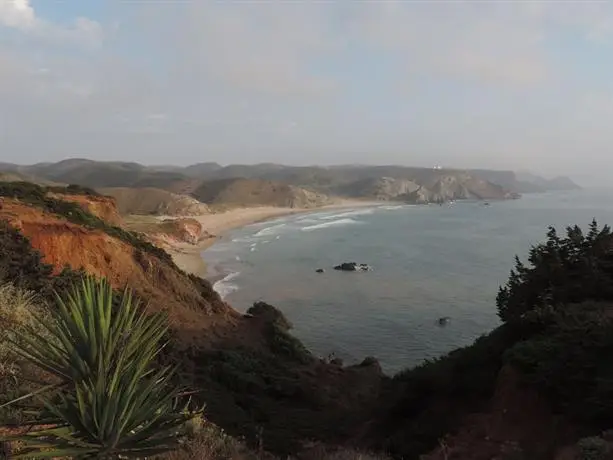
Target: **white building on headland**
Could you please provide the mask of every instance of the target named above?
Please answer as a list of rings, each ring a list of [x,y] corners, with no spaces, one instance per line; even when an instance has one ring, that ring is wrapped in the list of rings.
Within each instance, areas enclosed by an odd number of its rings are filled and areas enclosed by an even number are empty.
[[[435,170],[441,170],[442,168],[443,167],[439,165],[436,165],[432,168]]]

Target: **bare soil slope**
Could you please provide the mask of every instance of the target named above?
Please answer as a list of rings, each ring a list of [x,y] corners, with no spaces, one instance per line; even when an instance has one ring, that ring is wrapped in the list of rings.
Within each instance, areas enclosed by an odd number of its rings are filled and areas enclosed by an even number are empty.
[[[308,208],[321,206],[333,202],[330,198],[324,194],[285,184],[265,180],[255,179],[234,178],[209,181],[204,182],[192,192],[192,196],[204,203],[214,206],[268,206],[298,208]]]
[[[111,196],[116,199],[119,212],[123,215],[133,214],[142,215],[194,216],[210,213],[208,206],[189,196],[177,194],[161,189],[150,187],[140,188],[112,187],[98,189],[99,192],[105,195]]]

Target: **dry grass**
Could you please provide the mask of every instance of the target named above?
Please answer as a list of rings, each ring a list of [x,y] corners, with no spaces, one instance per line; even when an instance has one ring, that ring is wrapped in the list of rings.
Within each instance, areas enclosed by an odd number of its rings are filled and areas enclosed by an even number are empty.
[[[260,457],[250,450],[240,441],[228,435],[221,429],[215,425],[195,418],[192,422],[191,432],[192,431],[191,439],[180,449],[161,456],[164,460],[220,460],[225,459],[237,460],[258,459]]]
[[[200,420],[196,422],[191,438],[182,449],[166,454],[160,457],[166,460],[391,460],[387,456],[364,452],[356,449],[348,448],[335,448],[316,443],[310,445],[300,452],[290,457],[283,459],[274,456],[262,450],[249,449],[242,441],[228,435],[221,429],[215,425]]]
[[[24,382],[24,376],[31,377],[33,369],[22,361],[12,350],[11,340],[16,340],[16,333],[26,328],[33,328],[40,333],[44,333],[38,322],[34,319],[35,315],[39,317],[46,315],[46,306],[33,292],[20,288],[11,283],[0,281],[0,404],[12,400],[24,391],[27,391],[30,385]],[[22,413],[18,407],[9,406],[0,410],[0,424],[12,424],[22,422]]]

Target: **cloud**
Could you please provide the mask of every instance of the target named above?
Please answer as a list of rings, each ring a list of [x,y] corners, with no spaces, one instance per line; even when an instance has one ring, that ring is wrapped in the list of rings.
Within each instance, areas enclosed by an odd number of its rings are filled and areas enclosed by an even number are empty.
[[[313,61],[332,51],[336,40],[323,8],[304,2],[269,2],[247,3],[190,2],[183,11],[183,23],[177,37],[180,63],[182,67],[189,61],[192,71],[208,80],[223,84],[234,89],[283,95],[319,93],[334,89],[334,81],[313,68]]]
[[[14,38],[0,46],[0,120],[4,129],[0,149],[23,161],[56,158],[71,154],[164,163],[169,150],[175,162],[201,161],[200,155],[212,155],[218,161],[368,162],[377,151],[376,162],[431,163],[431,155],[447,164],[495,166],[537,161],[538,153],[553,150],[570,152],[568,145],[591,133],[584,143],[600,147],[613,142],[608,130],[589,128],[589,120],[610,116],[607,106],[585,101],[606,95],[613,68],[607,61],[613,37],[611,5],[591,3],[511,2],[137,2],[109,1],[99,16],[86,18],[78,12],[80,2],[67,2],[63,21],[46,18],[35,2],[0,0],[0,35]],[[334,152],[353,152],[354,157],[338,155]]]
[[[70,25],[62,25],[51,22],[38,17],[29,0],[0,0],[0,26],[16,29],[27,34],[32,37],[60,43],[71,43],[83,46],[99,46],[103,37],[101,24],[84,17],[76,17]]]
[[[31,29],[35,25],[36,20],[33,8],[29,4],[29,0],[0,0],[0,24],[9,27],[25,30]]]
[[[464,2],[446,3],[443,8],[439,2],[419,3],[386,2],[381,4],[364,4],[358,12],[352,25],[353,34],[357,40],[363,40],[378,50],[392,53],[402,61],[407,75],[423,75],[480,82],[525,85],[540,83],[547,78],[549,69],[543,47],[543,32],[538,21],[541,12],[531,3],[528,8],[509,3],[493,2],[489,4]]]

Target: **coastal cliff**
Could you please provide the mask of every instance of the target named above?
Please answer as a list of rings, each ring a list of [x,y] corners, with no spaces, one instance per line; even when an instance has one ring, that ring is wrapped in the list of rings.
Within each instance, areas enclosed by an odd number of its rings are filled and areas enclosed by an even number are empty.
[[[376,361],[347,367],[315,357],[289,334],[290,322],[277,320],[280,314],[272,305],[255,309],[246,317],[221,300],[208,281],[186,274],[173,263],[169,255],[140,236],[109,224],[85,210],[99,199],[86,196],[63,202],[63,194],[56,190],[51,198],[43,187],[21,183],[8,186],[0,184],[0,241],[4,250],[0,253],[0,268],[4,281],[18,282],[27,289],[39,289],[71,274],[70,280],[82,272],[107,279],[117,291],[129,285],[152,311],[166,312],[171,333],[171,340],[162,359],[179,365],[179,374],[186,385],[198,389],[198,399],[207,405],[206,417],[237,437],[245,437],[249,443],[263,442],[267,450],[288,454],[300,450],[303,442],[312,438],[331,444],[341,443],[364,423],[379,394],[384,378]]]
[[[529,265],[517,260],[515,269],[497,297],[501,326],[470,345],[389,378],[383,375],[376,359],[368,358],[358,365],[345,366],[337,359],[317,358],[290,334],[292,324],[274,307],[259,301],[244,316],[220,299],[207,281],[188,275],[173,263],[168,254],[139,235],[105,221],[87,210],[105,202],[105,213],[112,215],[111,202],[91,194],[75,195],[74,190],[47,189],[33,184],[0,184],[0,272],[3,278],[47,297],[83,272],[107,279],[118,291],[128,284],[153,310],[167,313],[172,337],[161,360],[178,364],[182,383],[196,391],[198,401],[207,404],[206,417],[248,443],[283,457],[303,450],[306,441],[382,452],[400,458],[479,460],[495,458],[564,459],[579,458],[587,448],[606,449],[613,409],[610,403],[613,369],[606,358],[613,348],[611,305],[613,301],[613,235],[608,227],[601,228],[594,222],[586,232],[571,226],[563,236],[550,229],[546,242],[532,248]],[[194,236],[199,228],[185,221],[185,231]]]

